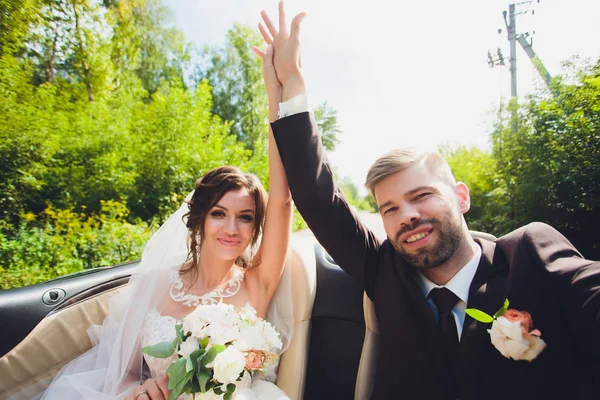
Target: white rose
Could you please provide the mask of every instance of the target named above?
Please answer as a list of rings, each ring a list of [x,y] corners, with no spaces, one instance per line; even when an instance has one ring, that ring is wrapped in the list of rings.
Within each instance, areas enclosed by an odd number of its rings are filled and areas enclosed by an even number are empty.
[[[190,336],[180,345],[180,349],[177,353],[183,357],[188,357],[191,353],[200,348],[199,343],[196,337],[192,336]]]
[[[263,330],[263,334],[270,349],[268,350],[276,352],[282,348],[282,342],[280,338],[279,334],[271,324],[264,320],[262,324]]]
[[[229,346],[222,352],[217,355],[212,365],[214,372],[213,378],[223,384],[232,383],[236,381],[244,370],[246,361],[244,355],[233,346]]]
[[[523,359],[531,362],[534,359],[543,351],[546,346],[546,343],[540,337],[532,335],[527,335],[529,336],[524,338],[529,341],[529,348],[524,352],[522,357]]]
[[[223,323],[215,322],[210,324],[207,329],[207,333],[209,337],[209,341],[211,345],[219,344],[220,345],[224,345],[233,341],[237,339],[239,334],[239,329],[237,325],[226,324],[224,320]]]
[[[195,313],[197,313],[198,317],[204,320],[208,323],[211,323],[216,321],[220,321],[226,315],[227,309],[223,303],[220,303],[215,305],[206,305],[200,306],[196,309]]]
[[[242,320],[252,323],[255,323],[257,320],[257,316],[256,311],[248,302],[240,311],[239,313]]]
[[[190,314],[186,316],[183,322],[182,327],[185,334],[191,333],[195,337],[201,339],[206,336],[206,330],[207,326],[207,322],[197,317],[197,315]]]
[[[506,318],[502,316],[495,319],[490,330],[487,330],[490,334],[492,344],[497,348],[504,357],[519,360],[524,360],[531,361],[545,348],[546,344],[540,337],[529,334],[523,330],[519,321],[510,321]]]
[[[244,325],[240,330],[238,338],[235,344],[237,349],[241,351],[256,350],[269,350],[267,344],[266,339],[260,326]]]

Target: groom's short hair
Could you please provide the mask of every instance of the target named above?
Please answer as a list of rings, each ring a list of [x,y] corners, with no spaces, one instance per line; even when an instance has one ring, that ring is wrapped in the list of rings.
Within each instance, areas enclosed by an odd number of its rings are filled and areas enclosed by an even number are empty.
[[[424,161],[431,172],[437,176],[443,181],[452,186],[456,185],[456,181],[448,164],[444,157],[437,153],[433,152],[418,152],[412,149],[398,149],[389,152],[378,158],[370,168],[367,175],[365,185],[375,199],[375,186],[384,179],[413,165]]]

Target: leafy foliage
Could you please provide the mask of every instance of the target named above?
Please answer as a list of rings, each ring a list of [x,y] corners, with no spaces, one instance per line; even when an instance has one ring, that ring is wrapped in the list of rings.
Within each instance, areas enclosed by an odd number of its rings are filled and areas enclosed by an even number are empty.
[[[10,237],[0,230],[0,285],[2,289],[38,283],[64,275],[96,267],[113,265],[139,258],[146,242],[149,238],[153,227],[139,220],[131,222],[127,221],[129,212],[124,203],[113,201],[102,201],[100,212],[88,215],[70,210],[57,210],[49,206],[38,220],[33,214],[26,214],[21,223]]]
[[[508,104],[499,111],[497,123],[491,136],[492,152],[488,153],[475,149],[442,149],[455,173],[457,179],[465,181],[471,189],[472,209],[467,215],[471,227],[499,235],[533,221],[545,222],[560,230],[587,258],[600,259],[600,241],[594,230],[600,222],[600,196],[597,183],[600,179],[600,72],[600,62],[588,65],[577,62],[565,63],[576,72],[555,78],[550,91],[554,96],[541,93],[529,97],[523,105]],[[519,122],[517,133],[511,131],[511,109],[517,107]]]
[[[190,71],[193,51],[181,32],[172,26],[170,13],[161,0],[0,0],[0,210],[0,287],[4,288],[39,282],[79,270],[114,264],[139,257],[143,244],[154,228],[179,206],[197,178],[214,167],[231,164],[254,173],[268,187],[267,135],[268,129],[266,96],[262,81],[260,61],[251,53],[251,46],[259,43],[258,34],[246,26],[236,25],[229,31],[224,49],[213,49],[200,70],[208,71],[204,77],[186,78],[184,71]],[[335,110],[329,108],[323,120],[335,127]],[[294,227],[302,226],[303,221],[297,216]]]

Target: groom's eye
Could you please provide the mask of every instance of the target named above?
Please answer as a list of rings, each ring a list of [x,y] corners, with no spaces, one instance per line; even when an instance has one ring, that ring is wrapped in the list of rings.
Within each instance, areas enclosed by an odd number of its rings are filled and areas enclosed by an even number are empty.
[[[384,215],[388,215],[394,212],[399,208],[396,207],[391,207],[387,209],[386,209],[383,214]]]
[[[431,192],[425,192],[420,194],[415,197],[415,200],[421,200],[428,197],[428,196],[432,194]]]

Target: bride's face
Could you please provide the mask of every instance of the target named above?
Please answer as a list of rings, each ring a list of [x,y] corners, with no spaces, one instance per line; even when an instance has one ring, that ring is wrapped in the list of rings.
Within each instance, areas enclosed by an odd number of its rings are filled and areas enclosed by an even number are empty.
[[[246,189],[241,189],[237,191],[230,191],[225,194],[209,212],[205,220],[204,235],[201,252],[209,252],[211,255],[221,259],[230,260],[234,260],[241,255],[251,242],[254,232],[255,226],[254,222],[255,218],[255,204],[253,199]]]

